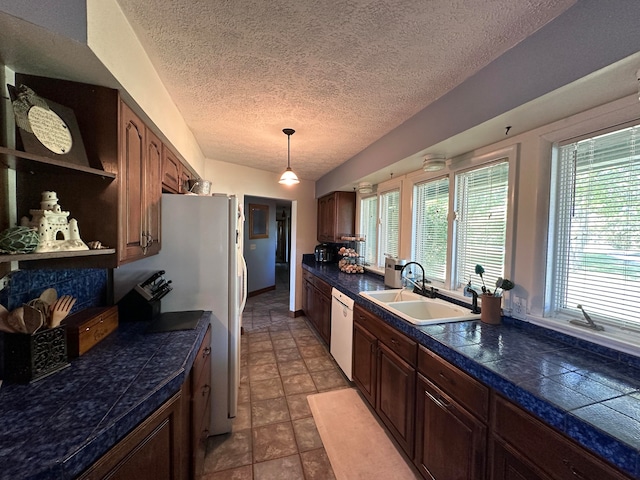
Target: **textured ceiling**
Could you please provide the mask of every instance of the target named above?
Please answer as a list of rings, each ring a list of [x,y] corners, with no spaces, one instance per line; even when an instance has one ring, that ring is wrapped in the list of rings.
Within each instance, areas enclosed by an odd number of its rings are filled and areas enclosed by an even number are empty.
[[[284,0],[117,0],[207,158],[278,172],[286,167],[287,141],[283,127],[297,130],[291,138],[291,165],[301,178],[315,180],[340,165],[460,83],[571,6],[576,0],[354,0],[334,1]]]

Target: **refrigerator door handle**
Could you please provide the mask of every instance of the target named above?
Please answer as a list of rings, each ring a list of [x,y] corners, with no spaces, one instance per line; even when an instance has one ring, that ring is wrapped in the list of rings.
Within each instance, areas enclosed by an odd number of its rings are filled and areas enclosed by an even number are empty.
[[[242,285],[242,297],[240,303],[239,310],[240,315],[245,308],[248,295],[247,288],[248,284],[247,283],[247,268],[246,261],[241,253],[238,249],[238,256],[240,261],[239,261],[241,269]]]

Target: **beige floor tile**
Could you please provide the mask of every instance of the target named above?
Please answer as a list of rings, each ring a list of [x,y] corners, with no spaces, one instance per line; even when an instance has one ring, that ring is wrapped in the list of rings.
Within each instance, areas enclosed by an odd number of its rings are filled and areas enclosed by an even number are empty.
[[[315,345],[311,346],[299,346],[299,350],[303,358],[308,359],[306,358],[322,357],[327,355],[326,347],[322,345]],[[251,364],[251,357],[248,362]]]
[[[288,325],[284,326],[282,330],[275,331],[271,330],[271,339],[273,343],[277,340],[292,340],[293,338],[288,327]],[[274,345],[275,347],[275,342]]]
[[[299,455],[291,455],[291,456],[254,464],[254,480],[303,480],[305,479]]]
[[[232,431],[235,432],[242,430],[250,429],[252,425],[252,417],[251,413],[252,411],[250,403],[242,403],[238,404],[236,417],[232,421]]]
[[[285,338],[277,339],[272,340],[273,347],[276,352],[276,354],[278,350],[283,350],[288,349],[297,348],[297,345],[294,339],[290,335],[287,331],[289,338]]]
[[[251,404],[251,416],[253,428],[261,426],[290,420],[290,415],[287,401],[284,396],[271,399],[256,401]]]
[[[250,402],[250,387],[248,382],[246,383],[241,383],[239,387],[238,394],[238,403],[241,404]]]
[[[313,381],[311,376],[308,374],[298,374],[300,375],[284,376],[282,378],[282,382],[284,389],[286,395],[290,395],[302,393],[308,393],[317,392],[316,387]]]
[[[279,377],[279,372],[277,364],[273,363],[267,363],[269,364],[251,365],[249,367],[249,377],[251,382],[270,379]]]
[[[295,420],[292,422],[295,436],[299,451],[302,452],[322,448],[323,444],[315,424],[313,416],[301,419]]]
[[[269,338],[268,340],[256,342],[249,342],[249,356],[257,352],[269,351],[273,350],[273,346],[272,342]]]
[[[206,474],[201,477],[201,480],[253,480],[253,467],[254,466],[250,465],[245,466],[228,470]]]
[[[332,468],[325,450],[322,447],[321,449],[313,450],[301,453],[300,455],[306,480],[335,480],[335,475]]]
[[[299,337],[295,339],[295,343],[296,342],[298,346],[317,346],[321,345],[321,343],[318,339],[313,336],[302,336],[304,337]]]
[[[307,398],[307,396],[310,394],[305,393],[299,394],[287,396],[286,398],[289,408],[290,415],[293,420],[308,417],[312,415]]]
[[[291,422],[280,423],[258,427],[252,429],[253,448],[253,458],[256,463],[292,455],[297,453],[297,446]]]
[[[330,357],[325,355],[325,356],[314,357],[305,359],[305,362],[309,371],[311,372],[327,370],[336,369],[336,364]]]
[[[302,359],[278,363],[279,372],[282,377],[300,374],[304,374],[308,373],[307,367],[305,363]]]
[[[265,341],[269,341],[271,340],[271,336],[269,332],[265,331],[266,332],[250,333],[248,336],[248,343],[251,344],[257,343]]]
[[[341,373],[336,369],[331,370],[327,370],[315,372],[311,372],[311,376],[319,392],[320,391],[325,391],[348,387],[347,382]]]
[[[252,382],[251,387],[251,401],[256,401],[279,397],[283,396],[285,395],[281,379],[278,378]]]
[[[210,438],[208,452],[205,459],[204,472],[220,471],[251,464],[252,462],[252,431],[247,429],[229,434],[219,435]]]
[[[248,363],[250,365],[258,365],[270,363],[275,363],[276,361],[275,355],[273,350],[268,350],[270,351],[265,351],[250,353]]]
[[[293,347],[295,348],[291,348],[280,350],[276,350],[275,355],[278,362],[285,362],[300,359],[302,358],[298,349],[299,348]]]

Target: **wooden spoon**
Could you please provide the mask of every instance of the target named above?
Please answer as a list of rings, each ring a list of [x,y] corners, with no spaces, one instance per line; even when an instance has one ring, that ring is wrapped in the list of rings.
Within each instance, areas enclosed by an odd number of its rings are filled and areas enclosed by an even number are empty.
[[[28,333],[24,321],[24,307],[18,307],[10,312],[7,319],[9,326],[13,329],[15,333]]]
[[[68,314],[71,309],[75,303],[77,299],[72,297],[68,295],[64,295],[56,300],[56,302],[51,306],[50,313],[50,318],[49,327],[54,328],[60,325],[60,323]]]
[[[0,304],[0,331],[2,331],[8,333],[17,333],[10,325],[8,321],[9,313],[9,312],[4,306]]]
[[[40,310],[29,305],[24,305],[24,322],[26,330],[26,333],[33,334],[43,326],[44,322],[44,315]]]

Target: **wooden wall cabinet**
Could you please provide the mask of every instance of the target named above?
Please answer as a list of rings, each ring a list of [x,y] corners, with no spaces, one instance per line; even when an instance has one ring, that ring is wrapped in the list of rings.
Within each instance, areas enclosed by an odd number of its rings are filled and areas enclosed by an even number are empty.
[[[303,269],[303,296],[302,307],[305,314],[327,345],[330,345],[331,333],[331,286],[319,278],[307,271]]]
[[[404,451],[412,458],[414,445],[414,433],[417,343],[387,325],[377,317],[355,304],[354,312],[353,380]]]
[[[323,196],[318,199],[317,217],[317,238],[319,242],[339,242],[341,236],[347,234],[352,236],[355,232],[355,203],[356,199],[355,192],[343,192],[339,191]]]
[[[182,177],[182,164],[178,159],[171,151],[168,147],[164,146],[162,150],[162,188],[164,192],[177,194],[183,191],[181,183]]]
[[[161,187],[160,176],[162,161],[162,145],[158,138],[149,130],[139,118],[122,100],[120,106],[119,177],[119,213],[120,227],[118,255],[119,264],[127,263],[159,252],[161,243],[160,234],[160,213]]]

